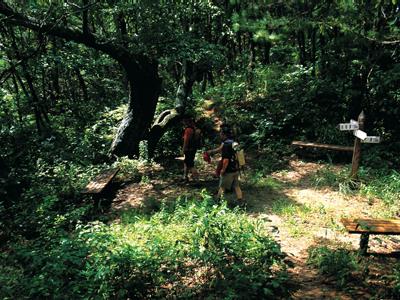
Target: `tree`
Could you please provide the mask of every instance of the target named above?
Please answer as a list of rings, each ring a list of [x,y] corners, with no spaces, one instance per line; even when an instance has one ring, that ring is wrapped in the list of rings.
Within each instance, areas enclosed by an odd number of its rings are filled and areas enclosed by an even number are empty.
[[[25,4],[9,3],[3,0],[0,4],[0,12],[4,17],[2,21],[6,24],[23,27],[41,34],[53,36],[87,46],[108,55],[121,65],[125,73],[128,84],[128,109],[120,125],[111,147],[111,153],[118,156],[127,155],[137,155],[139,142],[144,139],[152,140],[152,145],[156,144],[162,131],[153,128],[163,126],[180,114],[184,108],[199,67],[193,68],[190,75],[187,68],[181,72],[182,80],[177,99],[177,109],[169,110],[162,113],[150,131],[162,85],[162,81],[159,75],[159,65],[160,59],[172,53],[185,65],[202,61],[204,57],[193,52],[193,47],[199,47],[198,51],[202,54],[202,48],[207,48],[207,43],[198,43],[202,36],[200,27],[193,29],[194,25],[200,25],[202,17],[206,17],[213,11],[218,9],[207,1],[193,1],[188,5],[184,3],[176,2],[172,5],[161,1],[138,1],[130,4],[129,1],[107,1],[103,3],[82,0],[80,4],[74,2],[46,4],[42,2],[30,2]],[[84,85],[80,80],[82,89]]]

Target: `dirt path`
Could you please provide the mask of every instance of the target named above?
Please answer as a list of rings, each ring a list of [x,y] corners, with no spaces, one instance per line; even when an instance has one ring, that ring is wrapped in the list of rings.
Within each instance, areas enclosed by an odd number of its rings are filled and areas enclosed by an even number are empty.
[[[243,191],[248,203],[247,212],[250,216],[268,221],[271,234],[281,245],[282,251],[287,254],[286,260],[291,283],[293,287],[292,299],[371,299],[372,295],[386,295],[388,280],[384,280],[384,276],[392,274],[396,259],[389,256],[389,254],[400,250],[399,238],[376,236],[371,238],[369,252],[381,254],[364,258],[367,267],[363,272],[368,274],[356,274],[355,278],[364,280],[350,283],[345,290],[338,289],[334,278],[323,276],[307,263],[308,251],[311,247],[326,245],[336,248],[344,248],[357,251],[359,242],[359,236],[346,234],[340,222],[340,217],[363,217],[372,216],[382,208],[377,200],[372,202],[359,196],[346,196],[331,188],[316,188],[311,179],[314,174],[326,166],[319,164],[292,160],[286,170],[263,176],[259,181],[251,181],[252,174],[248,174],[243,183]],[[118,214],[120,210],[132,208],[148,211],[157,210],[163,201],[174,201],[178,195],[197,195],[204,189],[211,193],[215,192],[218,180],[212,177],[215,164],[200,163],[201,180],[197,183],[179,184],[181,163],[177,161],[167,171],[162,168],[144,170],[146,180],[139,183],[134,183],[124,186],[118,193],[112,204],[112,211]],[[231,199],[235,196],[228,193],[227,198]]]
[[[375,217],[384,208],[379,201],[373,201],[354,195],[346,195],[331,187],[317,188],[313,179],[326,165],[292,159],[286,169],[270,174],[253,174],[250,168],[243,177],[242,188],[248,204],[246,211],[250,216],[267,221],[269,231],[281,246],[282,251],[286,254],[290,284],[292,286],[291,299],[386,299],[389,283],[388,276],[392,274],[396,259],[389,256],[400,251],[400,239],[395,237],[370,236],[369,251],[378,255],[362,258],[364,268],[354,275],[354,281],[347,284],[345,289],[339,289],[335,278],[322,275],[313,267],[307,264],[309,250],[313,247],[328,246],[333,249],[343,248],[356,252],[359,246],[359,235],[351,235],[346,232],[340,222],[341,217]],[[199,182],[187,184],[179,183],[181,177],[182,161],[176,161],[166,170],[161,167],[142,170],[146,179],[143,183],[132,184],[119,191],[111,209],[117,212],[122,209],[137,208],[147,212],[157,210],[163,201],[174,201],[178,195],[196,197],[204,188],[211,194],[216,192],[218,180],[212,176],[219,157],[214,157],[212,164],[206,164],[198,154],[197,161],[201,178]],[[212,119],[215,126],[217,132],[222,124],[219,108],[211,99],[205,102],[204,117]],[[335,171],[340,170],[341,166],[328,166]],[[234,195],[226,194],[227,201],[233,200]]]

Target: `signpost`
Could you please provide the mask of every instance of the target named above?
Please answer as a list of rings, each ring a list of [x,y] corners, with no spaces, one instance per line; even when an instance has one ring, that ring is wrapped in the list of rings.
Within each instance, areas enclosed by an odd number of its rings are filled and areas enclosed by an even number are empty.
[[[354,130],[355,130],[359,129],[358,122],[356,124],[350,123],[340,123],[339,126],[339,130],[343,131]]]
[[[353,133],[356,137],[362,140],[365,140],[367,138],[367,134],[363,131],[358,129],[359,130],[355,130]]]
[[[380,143],[380,137],[378,136],[368,136],[361,142],[364,143]]]
[[[350,176],[355,179],[357,177],[357,173],[359,168],[359,164],[361,155],[361,142],[360,140],[354,132],[354,134],[356,137],[354,143],[354,147],[352,161],[352,167]],[[359,131],[363,132],[364,127],[365,115],[363,111],[361,111],[360,116],[359,114],[358,119]],[[365,139],[367,135],[365,134],[364,140]]]
[[[361,154],[361,143],[380,143],[380,136],[368,136],[366,132],[363,131],[364,127],[365,117],[363,110],[358,117],[358,121],[352,120],[348,123],[340,123],[338,126],[339,130],[344,131],[353,131],[354,136],[356,137],[354,143],[353,151],[352,166],[351,175],[350,173],[351,178],[356,178],[359,166]]]

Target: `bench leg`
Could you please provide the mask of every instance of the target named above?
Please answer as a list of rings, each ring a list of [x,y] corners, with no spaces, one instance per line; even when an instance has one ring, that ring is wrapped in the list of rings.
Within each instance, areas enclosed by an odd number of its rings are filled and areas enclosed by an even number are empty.
[[[360,239],[360,249],[359,251],[361,255],[365,256],[367,253],[369,237],[369,234],[367,233],[362,233]]]

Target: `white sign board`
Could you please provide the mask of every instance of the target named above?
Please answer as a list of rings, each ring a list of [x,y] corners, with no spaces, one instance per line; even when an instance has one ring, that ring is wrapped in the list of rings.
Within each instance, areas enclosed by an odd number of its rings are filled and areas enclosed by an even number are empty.
[[[347,123],[341,123],[339,124],[339,128],[342,132],[343,131],[357,130],[359,127],[357,122],[357,124]]]
[[[365,140],[367,137],[367,133],[363,132],[365,131],[358,130],[356,130],[353,132],[356,137],[362,140]]]
[[[350,120],[350,124],[357,124],[358,126],[358,121],[356,121],[352,119]]]
[[[380,143],[380,137],[378,136],[368,136],[361,142],[366,143]]]

